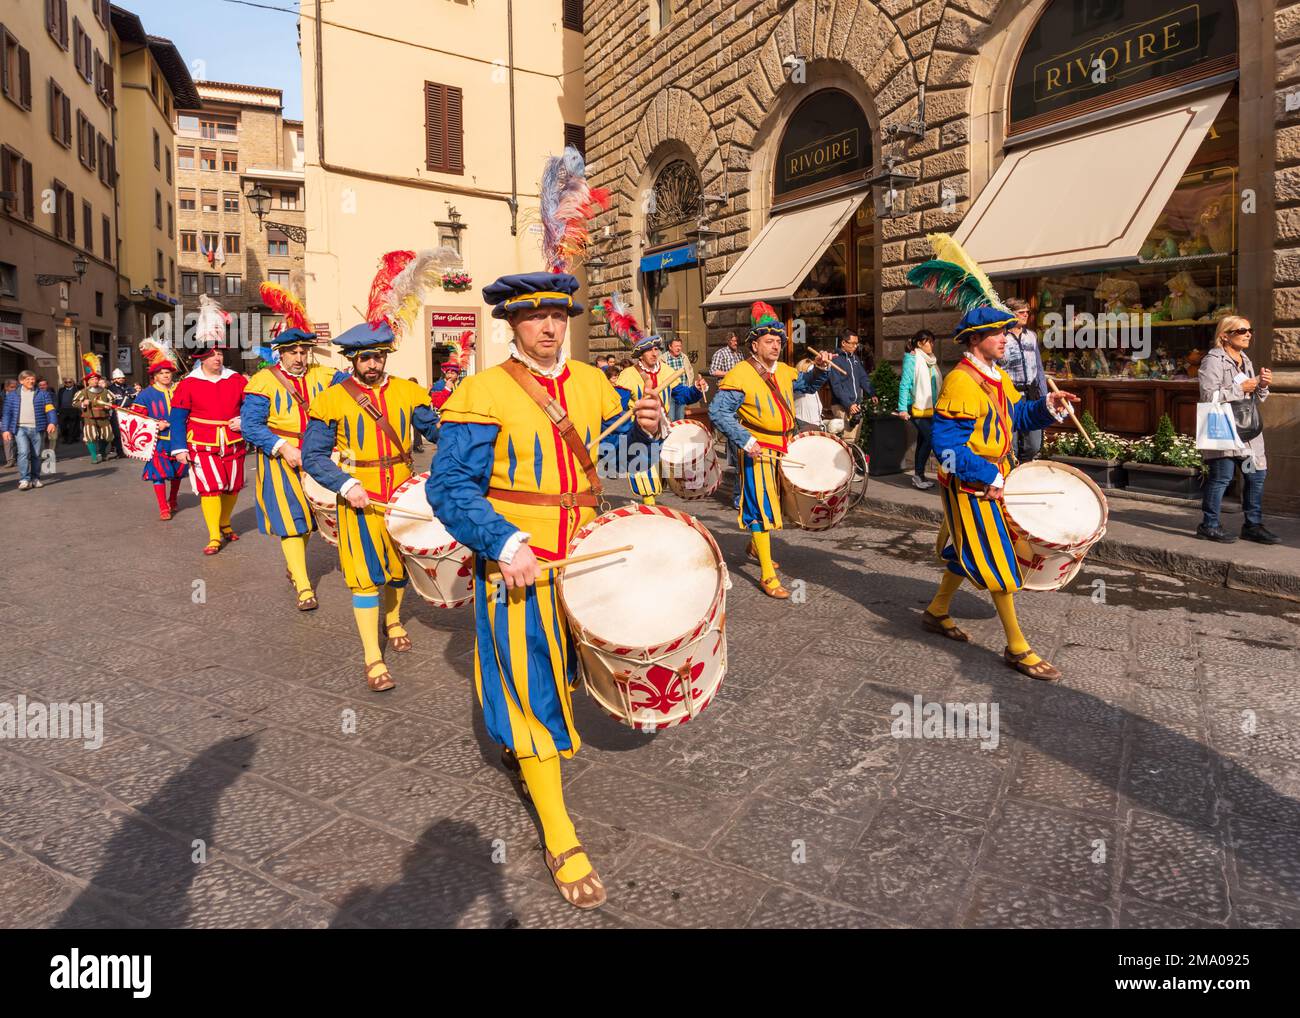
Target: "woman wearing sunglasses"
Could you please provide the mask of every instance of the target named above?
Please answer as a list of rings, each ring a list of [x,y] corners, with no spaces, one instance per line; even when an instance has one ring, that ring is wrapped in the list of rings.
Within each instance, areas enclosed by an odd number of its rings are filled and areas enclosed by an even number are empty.
[[[1236,537],[1224,531],[1220,522],[1220,509],[1223,496],[1239,464],[1242,472],[1242,503],[1245,517],[1241,538],[1264,544],[1276,544],[1281,540],[1262,524],[1262,498],[1267,465],[1262,431],[1247,442],[1245,454],[1230,451],[1202,450],[1207,466],[1207,477],[1203,494],[1203,520],[1196,530],[1199,538],[1224,543],[1233,543]],[[1249,319],[1228,315],[1220,321],[1216,331],[1215,345],[1202,360],[1198,374],[1201,402],[1210,402],[1217,392],[1222,400],[1235,401],[1253,398],[1261,402],[1267,398],[1272,371],[1265,367],[1257,373],[1246,351],[1254,334]]]

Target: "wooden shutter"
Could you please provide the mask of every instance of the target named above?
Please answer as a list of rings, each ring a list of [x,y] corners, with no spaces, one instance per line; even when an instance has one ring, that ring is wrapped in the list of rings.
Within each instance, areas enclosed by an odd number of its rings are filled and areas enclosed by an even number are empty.
[[[572,146],[585,158],[585,127],[582,125],[566,124],[564,126],[564,142],[565,146]]]
[[[458,87],[425,81],[425,96],[426,168],[433,171],[461,174],[464,170],[463,139],[463,91]]]
[[[31,162],[25,159],[22,162],[22,186],[24,218],[30,221],[34,221],[34,205],[33,170]]]
[[[66,238],[69,243],[75,243],[76,237],[75,195],[71,191],[65,190],[64,195],[64,205]]]
[[[463,93],[461,88],[447,85],[447,114],[446,127],[448,166],[450,172],[460,174],[464,173],[463,136]]]
[[[67,146],[71,147],[71,134],[72,130],[71,121],[71,114],[70,97],[65,94],[61,96],[62,110],[63,143]]]
[[[82,31],[79,19],[74,16],[73,21],[74,32],[73,33],[74,65],[79,75],[84,77],[83,62]]]
[[[61,106],[56,85],[52,77],[49,81],[48,94],[49,98],[48,107],[49,131],[54,138],[59,139],[60,134],[57,128],[58,110]]]
[[[563,0],[563,27],[578,32],[583,32],[584,6],[583,0]]]
[[[20,90],[20,105],[25,109],[30,111],[32,106],[31,68],[29,51],[22,47],[18,47]]]

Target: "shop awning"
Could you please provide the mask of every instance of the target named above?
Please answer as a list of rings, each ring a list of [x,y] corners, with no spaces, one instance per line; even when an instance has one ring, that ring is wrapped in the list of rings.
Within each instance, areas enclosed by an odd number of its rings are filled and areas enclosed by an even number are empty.
[[[0,345],[31,358],[39,362],[57,363],[57,358],[54,354],[21,341],[11,340],[4,340]]]
[[[821,204],[777,214],[771,218],[732,267],[702,303],[704,309],[743,305],[759,300],[781,302],[789,299],[856,210],[868,192],[861,192]]]
[[[1135,260],[1228,95],[1224,89],[1158,112],[1147,112],[1116,124],[1061,138],[1049,139],[1009,152],[962,222],[954,236],[989,275],[1005,275]]]

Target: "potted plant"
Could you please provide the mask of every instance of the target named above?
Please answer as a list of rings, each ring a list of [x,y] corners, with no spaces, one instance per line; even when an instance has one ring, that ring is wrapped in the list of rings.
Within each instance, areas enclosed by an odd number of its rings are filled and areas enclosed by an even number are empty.
[[[1176,434],[1169,416],[1165,414],[1161,419],[1155,434],[1132,442],[1128,448],[1128,458],[1123,465],[1127,474],[1127,487],[1130,491],[1191,499],[1197,497],[1205,472],[1205,464],[1192,438]]]
[[[866,414],[858,441],[868,456],[870,476],[880,476],[902,472],[902,463],[908,447],[908,434],[905,420],[894,415],[897,405],[900,382],[899,376],[888,362],[882,360],[872,373],[871,380],[875,395],[867,399],[864,409]]]
[[[1126,482],[1126,473],[1122,464],[1127,457],[1128,443],[1115,434],[1101,431],[1090,413],[1084,411],[1080,416],[1080,423],[1092,441],[1091,447],[1074,428],[1059,433],[1048,439],[1045,451],[1047,458],[1069,464],[1084,472],[1101,488],[1123,488]]]

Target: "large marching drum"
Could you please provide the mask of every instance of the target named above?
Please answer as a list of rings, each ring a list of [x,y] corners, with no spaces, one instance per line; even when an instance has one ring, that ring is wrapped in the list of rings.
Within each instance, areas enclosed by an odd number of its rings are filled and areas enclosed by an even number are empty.
[[[1025,589],[1048,591],[1060,589],[1071,581],[1078,572],[1088,551],[1105,535],[1108,518],[1108,503],[1100,488],[1087,476],[1072,466],[1054,461],[1039,460],[1021,464],[1013,469],[1005,479],[1003,495],[1004,516],[1011,532]]]
[[[659,464],[660,474],[675,494],[686,500],[696,500],[710,497],[717,491],[724,471],[714,448],[712,431],[698,420],[688,418],[672,422],[668,436],[661,446]]]
[[[338,496],[315,480],[304,468],[299,472],[303,491],[315,520],[318,531],[325,540],[333,546],[337,546],[339,534],[338,515]],[[338,461],[337,452],[333,458]]]
[[[817,531],[829,529],[837,524],[865,497],[867,482],[867,461],[861,450],[826,432],[808,431],[790,438],[787,454],[780,463],[782,511],[783,517],[804,529]]]
[[[558,596],[569,621],[587,691],[614,719],[641,730],[668,728],[696,717],[714,699],[726,673],[725,598],[731,582],[719,548],[704,526],[688,514],[660,506],[632,505],[603,513],[576,533],[569,549],[571,557],[631,545],[630,550],[566,567],[557,582]]]
[[[437,607],[454,608],[464,605],[472,596],[474,575],[473,552],[454,540],[440,521],[432,517],[425,491],[428,472],[410,478],[394,491],[389,505],[405,512],[384,511],[386,526],[394,543],[402,555],[412,587],[421,598]]]

